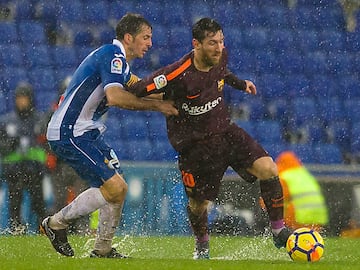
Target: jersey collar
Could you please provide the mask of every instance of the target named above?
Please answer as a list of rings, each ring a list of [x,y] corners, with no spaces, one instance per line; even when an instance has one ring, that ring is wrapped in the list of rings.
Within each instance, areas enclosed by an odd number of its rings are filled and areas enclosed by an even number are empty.
[[[126,58],[126,53],[123,45],[119,40],[115,39],[113,39],[113,45],[114,45],[118,46],[121,50],[125,58]]]

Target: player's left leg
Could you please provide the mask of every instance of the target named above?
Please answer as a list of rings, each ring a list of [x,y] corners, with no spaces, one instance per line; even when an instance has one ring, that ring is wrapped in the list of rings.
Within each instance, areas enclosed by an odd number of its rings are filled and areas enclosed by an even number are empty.
[[[195,247],[193,259],[209,259],[209,243],[208,220],[208,208],[210,201],[206,200],[197,200],[190,197],[189,202],[187,209],[188,215],[190,222],[195,238]]]
[[[260,181],[260,189],[262,198],[266,207],[268,213],[271,226],[272,232],[274,236],[274,241],[276,248],[285,247],[287,240],[291,233],[289,229],[285,227],[284,220],[284,213],[283,200],[284,200],[282,187],[280,183],[276,164],[273,162],[272,158],[268,156],[264,156],[259,158],[255,160],[251,168],[248,169],[249,172],[257,177]]]

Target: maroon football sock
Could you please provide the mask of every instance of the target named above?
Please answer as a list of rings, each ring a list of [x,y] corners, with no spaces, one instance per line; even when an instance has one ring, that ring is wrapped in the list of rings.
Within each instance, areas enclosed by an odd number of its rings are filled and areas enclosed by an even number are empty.
[[[283,191],[278,176],[276,176],[266,180],[260,180],[260,185],[261,195],[262,197],[268,213],[270,222],[275,222],[284,220],[283,219],[283,210],[284,212],[283,203]]]
[[[197,242],[205,242],[209,240],[208,229],[208,214],[206,210],[201,216],[198,216],[191,212],[190,208],[191,207],[187,206],[187,210],[189,219],[191,224],[191,226]]]

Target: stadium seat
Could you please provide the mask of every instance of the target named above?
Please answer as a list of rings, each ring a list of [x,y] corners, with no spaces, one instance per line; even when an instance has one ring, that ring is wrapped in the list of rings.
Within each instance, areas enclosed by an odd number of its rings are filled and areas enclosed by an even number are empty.
[[[18,23],[18,31],[19,37],[23,44],[32,44],[30,45],[37,44],[48,44],[44,26],[41,22],[35,21],[24,21]]]
[[[93,34],[90,30],[86,29],[82,30],[80,30],[73,34],[73,44],[78,47],[87,47],[92,45],[92,44],[95,40],[95,38]]]
[[[303,29],[307,31],[308,30],[316,30],[317,27],[316,18],[318,16],[316,10],[311,6],[299,6],[292,11],[291,22],[291,27],[294,29]]]
[[[1,91],[0,92],[0,114],[4,114],[8,112],[7,96],[5,92]],[[1,76],[0,79],[2,79]],[[0,85],[1,87],[1,83]]]
[[[153,159],[154,153],[154,147],[150,140],[146,139],[139,140],[135,139],[124,140],[124,147],[130,160],[139,161],[149,161]]]
[[[307,76],[301,73],[299,74],[291,74],[287,75],[285,79],[284,78],[287,91],[287,96],[290,97],[296,98],[301,97],[311,97],[312,93],[312,89],[310,87],[310,81]]]
[[[66,78],[73,75],[73,71],[74,73],[76,66],[68,68],[61,68],[52,70],[54,71],[55,80],[58,85]]]
[[[109,14],[108,9],[108,1],[104,0],[102,1],[96,0],[98,1],[84,1],[83,4],[84,11],[83,12],[84,18],[83,18],[86,23],[93,24],[97,24],[107,23],[108,18]]]
[[[165,117],[161,115],[155,116],[154,114],[148,118],[147,125],[149,133],[149,138],[153,141],[160,141],[167,140],[167,129]]]
[[[251,28],[246,31],[245,30],[242,34],[242,38],[243,46],[248,49],[254,49],[261,50],[266,47],[268,38],[267,33],[267,31],[262,27],[257,27],[255,28]]]
[[[235,3],[231,1],[225,1],[215,7],[213,7],[213,11],[214,17],[217,21],[222,22],[223,28],[230,27],[238,26],[240,22],[239,21],[239,15],[238,17],[239,11],[239,6]],[[226,38],[227,40],[227,36],[225,33]]]
[[[326,30],[321,31],[323,32],[319,32],[319,40],[321,40],[322,41],[318,44],[320,45],[320,49],[324,51],[325,52],[331,52],[342,51],[344,48],[345,36],[343,32],[330,29]]]
[[[185,2],[179,1],[165,1],[163,7],[165,11],[172,11],[170,12],[164,12],[163,21],[165,25],[172,26],[182,26],[184,27],[190,32],[189,26],[191,25],[191,21],[186,12],[186,6]]]
[[[299,49],[304,53],[316,52],[319,48],[319,44],[318,31],[310,29],[298,29],[294,35],[294,46]]]
[[[83,4],[81,0],[72,0],[70,1],[60,1],[58,2],[59,14],[58,18],[63,21],[74,24],[76,24],[80,22],[87,22],[85,21],[84,20],[85,16],[84,15],[84,9]]]
[[[258,120],[263,120],[266,116],[267,110],[266,112],[266,107],[264,102],[261,98],[257,97],[250,96],[246,97],[245,97],[244,101],[240,104],[238,105],[242,107],[240,108],[247,109],[249,113],[249,120],[253,121]]]
[[[351,153],[358,156],[360,155],[360,135],[359,137],[360,131],[360,122],[355,122],[357,123],[353,123],[351,131],[351,136],[350,141]]]
[[[0,44],[13,44],[18,42],[19,41],[18,36],[17,27],[15,23],[11,22],[0,22],[0,36],[1,36],[0,40]]]
[[[344,100],[344,108],[347,121],[348,120],[352,123],[360,122],[360,98],[353,98],[355,99],[350,99]]]
[[[152,24],[164,25],[164,5],[159,1],[142,1],[138,3],[136,3],[135,8],[137,12],[144,15],[147,20]],[[155,27],[153,27],[153,30],[155,30]]]
[[[266,105],[267,111],[269,115],[269,118],[273,120],[279,121],[279,123],[283,124],[287,122],[288,115],[291,109],[289,105],[289,101],[287,99],[283,98],[276,98],[266,103]]]
[[[40,21],[51,24],[55,25],[59,14],[58,13],[58,7],[56,2],[55,1],[41,0],[37,1],[35,8],[36,16],[36,17],[40,19]]]
[[[134,12],[135,10],[135,1],[109,1],[109,12],[108,14],[110,22],[116,24],[120,18],[128,12]]]
[[[334,144],[319,144],[314,147],[314,154],[317,158],[317,162],[321,164],[340,164],[344,161],[343,160],[342,154],[338,146]]]
[[[75,49],[77,53],[78,61],[80,63],[95,49],[92,45],[91,47],[88,43],[88,46],[75,46]]]
[[[343,152],[350,152],[350,145],[351,131],[349,123],[347,121],[343,120],[344,121],[337,121],[331,122],[327,128],[327,132],[329,139],[330,142],[334,144],[338,145]]]
[[[315,150],[311,144],[289,144],[289,148],[288,150],[295,152],[295,153],[303,163],[317,163],[318,161],[318,160],[315,154]]]
[[[27,0],[17,0],[12,2],[14,2],[15,11],[14,9],[14,19],[18,22],[22,21],[26,21],[34,19],[35,11],[35,6]]]
[[[266,22],[261,10],[260,9],[259,5],[256,5],[256,3],[252,4],[252,2],[241,2],[243,3],[238,3],[235,7],[237,11],[238,20],[238,25],[247,25],[252,27],[249,29],[254,29],[264,27],[265,24],[266,26]]]
[[[192,39],[191,31],[186,27],[181,26],[177,26],[177,27],[170,28],[168,41],[168,45],[171,47],[169,48],[185,47],[183,46],[188,47],[191,45]]]
[[[330,122],[344,119],[345,115],[345,111],[343,107],[343,101],[338,98],[329,98],[327,99],[319,99],[317,103],[318,109],[319,114],[322,120],[326,123],[330,123]]]
[[[327,60],[327,56],[324,52],[318,51],[313,51],[315,52],[310,52],[305,55],[304,58],[304,70],[306,74],[306,75],[323,74],[327,74],[329,70]]]
[[[8,67],[2,70],[2,91],[8,94],[9,101],[9,105],[10,103],[12,109],[14,97],[13,94],[15,89],[17,85],[20,81],[26,81],[30,80],[28,78],[27,71],[25,67],[18,67],[20,68],[14,67]]]
[[[144,139],[149,139],[149,133],[148,133],[146,117],[140,115],[136,115],[136,113],[132,114],[129,114],[127,118],[122,119],[120,123],[119,124],[124,131],[124,133],[121,133],[127,137],[123,137],[123,139],[130,140],[138,140],[140,141]]]
[[[314,73],[311,77],[310,82],[310,92],[312,97],[315,97],[319,99],[329,98],[337,96],[337,93],[339,88],[338,84],[338,80],[333,76],[322,74],[318,74]]]
[[[24,54],[22,49],[20,45],[16,44],[5,44],[0,46],[0,66],[7,67],[22,67],[24,64]]]
[[[290,50],[294,48],[295,47],[294,40],[294,35],[292,30],[287,28],[282,29],[278,29],[277,28],[269,30],[267,39],[266,44],[268,51],[274,51],[278,53],[283,53],[290,49]],[[292,63],[289,60],[288,63]]]
[[[25,58],[27,66],[31,68],[42,67],[51,67],[52,65],[52,59],[49,52],[49,46],[45,45],[40,45],[34,46],[30,45],[26,47],[25,48]]]
[[[348,99],[360,98],[360,87],[359,78],[358,74],[354,73],[354,74],[345,75],[338,78],[339,85],[338,94],[340,96],[345,100]]]
[[[305,97],[300,97],[292,100],[291,104],[292,110],[292,117],[294,121],[294,123],[298,126],[300,126],[314,120],[318,117],[318,111],[314,99]]]
[[[44,111],[49,110],[51,105],[54,101],[58,100],[58,87],[54,74],[53,70],[48,68],[34,68],[28,71],[29,81],[32,85],[34,89],[35,95],[36,106],[39,110]]]
[[[279,53],[277,57],[279,60],[279,67],[281,71],[282,74],[296,75],[296,77],[301,77],[300,81],[304,83],[308,83],[306,78],[303,74],[304,70],[304,66],[303,55],[299,54],[297,51],[289,50],[288,49],[287,55],[286,57],[282,57]]]
[[[254,125],[255,135],[255,139],[261,143],[261,144],[265,144],[276,143],[282,142],[282,135],[281,128],[278,122],[274,120],[266,120],[258,122]]]
[[[178,154],[175,150],[171,145],[167,139],[162,139],[164,140],[159,140],[153,141],[153,148],[152,155],[151,159],[154,160],[159,161],[172,162],[176,160],[178,155]]]
[[[74,48],[70,46],[52,46],[50,49],[50,53],[53,60],[53,65],[56,69],[67,68],[75,68],[80,62],[78,59],[76,52]]]
[[[347,52],[353,52],[355,53],[360,51],[360,38],[358,33],[356,32],[347,32],[346,34],[345,32],[346,38],[344,42],[344,45]]]
[[[279,154],[280,154],[288,149],[288,144],[286,143],[281,142],[277,142],[275,143],[263,143],[262,146],[270,155],[274,160]]]
[[[314,144],[320,143],[324,143],[326,142],[328,138],[325,127],[322,121],[316,120],[308,122],[307,122],[300,126],[298,128],[303,137],[301,140],[306,143],[313,145]]]
[[[112,42],[116,35],[115,33],[115,29],[113,27],[105,26],[107,27],[103,27],[99,32],[96,38],[96,40],[99,46],[104,45],[102,44],[107,44],[112,43]]]
[[[204,17],[214,18],[213,17],[213,12],[211,7],[209,3],[205,1],[190,1],[188,5],[186,6],[187,10],[187,13],[190,19],[190,23],[193,24],[200,19]]]
[[[289,13],[288,8],[283,5],[277,5],[273,3],[270,3],[270,1],[266,1],[269,3],[263,3],[265,4],[261,9],[262,13],[264,16],[266,24],[269,28],[278,30],[283,29],[287,29],[290,18],[289,17]],[[290,44],[289,47],[291,47]]]

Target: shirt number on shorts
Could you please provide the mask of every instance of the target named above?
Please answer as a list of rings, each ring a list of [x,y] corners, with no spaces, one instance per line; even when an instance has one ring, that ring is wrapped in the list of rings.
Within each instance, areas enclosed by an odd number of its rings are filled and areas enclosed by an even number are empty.
[[[181,171],[182,175],[182,179],[185,186],[188,187],[193,188],[195,185],[195,181],[193,175],[190,173],[184,172],[186,171]]]

